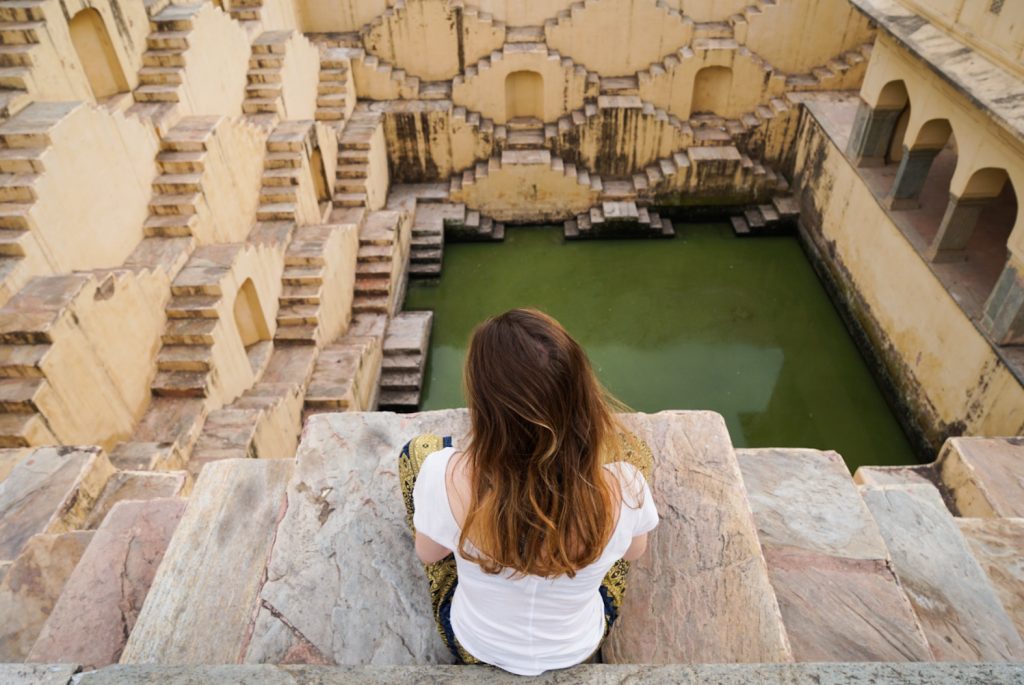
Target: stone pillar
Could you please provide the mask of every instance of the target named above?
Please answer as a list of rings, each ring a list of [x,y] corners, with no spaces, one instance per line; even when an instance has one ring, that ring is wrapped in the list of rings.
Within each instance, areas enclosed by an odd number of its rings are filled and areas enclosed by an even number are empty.
[[[846,153],[857,167],[883,166],[887,150],[902,109],[872,108],[862,100],[860,101]]]
[[[965,248],[973,232],[981,211],[993,198],[958,198],[950,193],[950,200],[936,236],[926,254],[927,258],[933,262],[947,262],[964,260],[967,256]]]
[[[903,210],[916,209],[920,207],[919,196],[924,184],[934,159],[942,149],[908,149],[904,144],[903,153],[894,183],[886,199],[886,205],[892,210]]]
[[[1024,282],[1018,269],[1012,262],[1008,262],[998,280],[986,304],[982,321],[982,329],[998,344],[1024,344]]]

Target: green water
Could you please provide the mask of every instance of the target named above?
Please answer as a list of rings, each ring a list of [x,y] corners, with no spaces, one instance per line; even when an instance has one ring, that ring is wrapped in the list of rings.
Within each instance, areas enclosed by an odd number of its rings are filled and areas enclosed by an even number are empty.
[[[406,309],[432,309],[435,313],[422,410],[463,406],[461,369],[470,331],[482,319],[520,305],[540,308],[557,318],[584,346],[604,385],[636,411],[655,412],[664,409],[709,409],[724,415],[735,446],[811,447],[837,450],[853,471],[858,465],[911,464],[917,459],[795,237],[736,239],[727,224],[680,225],[675,240],[600,241],[564,243],[557,228],[508,228],[505,243],[446,245],[442,279],[434,283],[413,282],[408,291]]]

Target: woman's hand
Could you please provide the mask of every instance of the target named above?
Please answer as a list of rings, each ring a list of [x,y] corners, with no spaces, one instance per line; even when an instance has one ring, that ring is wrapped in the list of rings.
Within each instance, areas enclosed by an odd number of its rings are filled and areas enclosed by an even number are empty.
[[[425,564],[431,564],[441,560],[451,553],[451,551],[420,532],[416,532],[415,539],[415,547],[418,558]]]

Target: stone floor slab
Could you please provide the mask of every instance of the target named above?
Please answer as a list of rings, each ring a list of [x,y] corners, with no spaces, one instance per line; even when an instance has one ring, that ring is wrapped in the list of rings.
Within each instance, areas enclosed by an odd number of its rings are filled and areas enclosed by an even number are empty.
[[[877,523],[891,555],[894,570],[914,608],[936,660],[945,661],[1024,661],[1024,644],[998,598],[987,576],[972,554],[952,517],[934,488],[927,485],[889,485],[885,486],[861,486],[861,493]]]
[[[122,663],[167,663],[190,664],[235,663],[241,659],[276,531],[285,505],[285,489],[294,467],[291,460],[226,459],[209,464],[203,469],[169,546],[121,658]]]
[[[1024,518],[975,519],[957,518],[956,521],[974,555],[988,575],[991,582],[1005,609],[1017,627],[1018,633],[1024,636]]]
[[[24,660],[43,627],[66,583],[93,536],[93,532],[80,531],[60,534],[39,534],[30,539],[19,556],[11,565],[0,584],[0,650],[0,661],[20,661]]]
[[[185,507],[185,501],[176,497],[118,502],[95,533],[92,540],[68,581],[26,660],[36,662],[73,662],[92,669],[117,662],[137,618],[168,544]]]
[[[74,664],[0,664],[0,681],[6,685],[67,685],[79,667]]]
[[[93,506],[83,526],[88,529],[94,529],[100,526],[109,512],[118,502],[130,500],[143,500],[181,496],[186,494],[191,483],[186,471],[163,472],[145,471],[118,471],[109,480],[101,495]]]
[[[527,681],[541,685],[622,685],[626,683],[648,683],[655,685],[946,685],[1017,685],[1024,680],[1024,664],[965,664],[961,663],[899,664],[860,664],[738,664],[646,666],[642,665],[585,665],[562,671],[549,672]],[[479,666],[412,666],[398,667],[378,666],[344,667],[268,665],[190,667],[178,666],[127,666],[121,665],[82,674],[75,685],[192,685],[211,683],[219,685],[421,685],[425,683],[484,683],[498,685],[520,685],[525,681],[522,677]]]
[[[35,449],[13,468],[7,478],[0,482],[0,560],[13,560],[31,536],[43,532],[59,533],[79,527],[114,471],[105,455],[99,448],[44,447]]]
[[[930,661],[930,649],[910,603],[890,569],[888,551],[875,522],[864,503],[840,454],[807,449],[757,449],[736,451],[772,581],[796,660],[801,661]]]
[[[761,550],[738,464],[722,417],[712,412],[667,411],[652,415],[638,414],[623,416],[626,427],[647,442],[655,458],[652,486],[661,519],[658,527],[651,535],[647,552],[631,569],[627,596],[618,621],[603,649],[605,662],[636,663],[791,662],[792,655]]]
[[[313,663],[348,664],[408,664],[445,663],[451,660],[434,627],[426,578],[414,552],[412,536],[406,525],[397,472],[397,457],[402,445],[414,436],[427,432],[462,436],[469,425],[462,409],[409,415],[383,413],[319,414],[308,419],[296,458],[296,470],[288,489],[288,506],[268,568],[268,579],[260,595],[260,607],[246,659],[250,663],[307,661]]]

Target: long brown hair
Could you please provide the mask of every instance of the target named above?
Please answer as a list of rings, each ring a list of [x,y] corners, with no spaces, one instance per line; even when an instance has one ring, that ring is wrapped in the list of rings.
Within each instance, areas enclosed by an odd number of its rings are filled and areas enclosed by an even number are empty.
[[[479,564],[485,572],[495,574],[509,568],[516,576],[533,575],[551,578],[565,574],[569,576],[599,558],[615,527],[614,491],[602,472],[602,453],[617,429],[611,408],[613,401],[598,381],[581,346],[553,318],[535,309],[514,309],[479,324],[472,336],[465,366],[464,381],[471,423],[470,439],[466,452],[470,474],[471,497],[459,542],[459,554]]]

